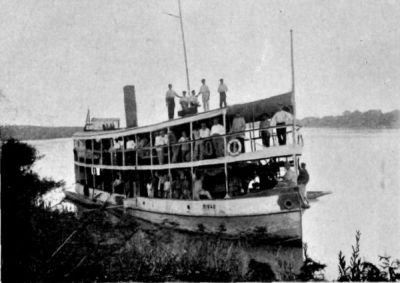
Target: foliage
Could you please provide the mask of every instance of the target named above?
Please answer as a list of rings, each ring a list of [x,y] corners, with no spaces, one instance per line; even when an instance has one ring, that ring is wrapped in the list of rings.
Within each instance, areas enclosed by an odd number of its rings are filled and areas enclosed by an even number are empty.
[[[13,139],[24,140],[51,139],[60,138],[70,137],[76,132],[82,131],[84,127],[51,127],[33,126],[29,126],[5,125],[0,127],[0,132],[4,139],[15,138]]]
[[[308,117],[301,120],[300,123],[307,127],[322,127],[345,128],[367,128],[371,129],[390,128],[400,128],[400,110],[395,110],[390,112],[384,113],[379,110],[369,110],[365,112],[355,111],[354,112],[346,111],[340,116],[327,116],[320,118],[312,117]]]
[[[338,281],[395,281],[400,279],[399,266],[400,268],[400,261],[398,260],[391,261],[389,257],[379,257],[381,264],[380,268],[373,264],[369,262],[365,261],[360,258],[360,241],[361,235],[360,231],[356,231],[356,244],[352,248],[352,253],[349,264],[348,266],[346,262],[345,257],[341,251],[339,253],[339,274]]]
[[[315,261],[308,255],[308,248],[307,244],[304,244],[303,251],[304,249],[304,257],[305,259],[303,265],[300,270],[300,274],[297,277],[298,280],[305,281],[323,281],[324,277],[322,272],[326,267],[326,265]]]

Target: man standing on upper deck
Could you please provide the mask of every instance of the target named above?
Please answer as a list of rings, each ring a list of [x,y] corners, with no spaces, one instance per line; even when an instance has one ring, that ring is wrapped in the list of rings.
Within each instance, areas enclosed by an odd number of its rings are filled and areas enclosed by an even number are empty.
[[[225,135],[225,128],[220,124],[219,123],[218,118],[215,118],[213,121],[213,125],[211,129],[210,136],[213,136],[213,144],[215,151],[215,153],[217,157],[221,157],[224,156],[224,141],[223,137],[218,137]]]
[[[201,86],[198,94],[202,94],[202,99],[204,111],[209,111],[209,106],[210,92],[209,87],[205,84],[206,80],[204,79],[202,79],[201,82],[202,82],[202,86]]]
[[[218,86],[218,91],[220,95],[220,108],[223,108],[222,104],[223,105],[225,106],[223,107],[227,107],[226,98],[226,94],[228,90],[228,89],[222,78],[220,80],[219,88]]]
[[[277,126],[277,127],[292,123],[293,121],[293,115],[290,113],[284,110],[285,109],[283,105],[281,103],[280,105],[280,110],[274,114],[274,115],[271,120],[271,126]],[[286,127],[276,128],[276,132],[278,139],[279,145],[285,145],[286,143]]]
[[[166,103],[168,110],[168,117],[169,119],[173,119],[174,118],[175,100],[175,96],[178,96],[176,92],[172,89],[172,84],[169,84],[168,86],[168,90],[166,93]]]

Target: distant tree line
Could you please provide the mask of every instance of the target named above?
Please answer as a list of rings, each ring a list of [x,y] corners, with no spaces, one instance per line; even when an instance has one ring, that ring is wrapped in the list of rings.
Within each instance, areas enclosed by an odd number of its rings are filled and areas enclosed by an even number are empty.
[[[356,128],[363,129],[361,128],[376,129],[387,129],[400,128],[400,110],[395,110],[390,112],[384,113],[380,110],[369,110],[365,112],[361,112],[357,110],[352,112],[350,111],[345,111],[342,115],[338,116],[326,116],[321,118],[313,117],[307,117],[301,120],[300,121],[303,126],[310,127],[321,127],[344,128]]]
[[[6,126],[0,126],[0,135],[4,138],[12,138],[20,140],[29,140],[46,139],[50,139],[70,137],[76,132],[83,131],[83,127],[52,127],[30,126],[4,125]]]

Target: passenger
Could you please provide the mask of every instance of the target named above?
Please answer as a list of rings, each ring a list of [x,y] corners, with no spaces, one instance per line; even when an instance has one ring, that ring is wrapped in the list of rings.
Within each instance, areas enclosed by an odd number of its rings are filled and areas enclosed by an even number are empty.
[[[165,140],[163,131],[161,131],[156,135],[155,139],[156,153],[157,151],[158,160],[160,165],[163,164],[164,154],[164,150]]]
[[[194,153],[193,160],[195,161],[204,159],[203,158],[203,151],[202,146],[203,142],[200,138],[200,133],[199,129],[194,129],[193,132],[194,146]]]
[[[289,162],[286,162],[284,168],[285,166],[286,171],[285,175],[283,177],[283,184],[287,186],[292,187],[297,185],[297,177],[296,173],[292,170],[290,165]]]
[[[206,127],[206,123],[204,122],[202,122],[201,125],[201,127],[199,131],[199,135],[201,140],[199,141],[200,143],[200,160],[203,160],[204,156],[204,149],[205,139],[209,137],[210,137],[210,130]]]
[[[179,199],[181,197],[182,191],[182,178],[179,176],[178,175],[175,179],[174,177],[171,185],[172,193],[172,198],[175,199]]]
[[[238,139],[242,146],[242,150],[241,151],[242,153],[245,152],[244,141],[245,137],[246,123],[244,118],[240,113],[236,113],[234,118],[232,122],[232,127],[230,131],[230,133],[239,133],[236,135],[232,135],[229,137]]]
[[[256,172],[254,172],[254,178],[250,180],[248,187],[248,190],[251,190],[260,189],[260,179]]]
[[[175,96],[177,96],[176,92],[172,89],[172,84],[169,84],[168,86],[168,90],[166,93],[166,103],[168,110],[168,117],[170,120],[174,118],[175,100]]]
[[[166,176],[164,175],[158,175],[157,173],[158,177],[157,193],[157,197],[162,198],[164,197],[164,185],[166,178]]]
[[[227,108],[226,98],[226,94],[228,90],[228,89],[222,78],[221,77],[220,82],[218,89],[218,93],[220,94],[220,108],[223,108],[223,104],[225,108],[226,106]]]
[[[196,200],[200,200],[200,196],[204,196],[208,198],[209,199],[213,199],[208,191],[203,189],[203,176],[199,173],[198,172],[194,174],[193,179],[193,199]]]
[[[175,96],[179,98],[180,98],[180,104],[183,111],[187,111],[189,107],[189,98],[190,97],[186,96],[186,93],[188,92],[184,91],[182,92],[182,96],[180,96],[176,94]]]
[[[189,140],[185,131],[182,131],[182,135],[178,142],[181,143],[182,143],[181,148],[182,162],[186,162],[190,161],[190,146],[188,142]]]
[[[142,149],[146,147],[147,147],[148,143],[148,139],[146,137],[140,138],[138,137],[137,149],[138,155],[139,158],[142,159],[146,156],[145,155],[146,150]]]
[[[113,183],[112,186],[112,193],[116,193],[116,192],[120,193],[120,190],[123,184],[121,173],[118,172],[116,178]]]
[[[274,114],[274,115],[271,120],[271,126],[283,126],[289,124],[293,122],[293,118],[292,114],[284,110],[285,109],[283,105],[281,104],[280,110]],[[276,128],[276,132],[278,139],[279,145],[285,145],[286,143],[286,127]]]
[[[190,183],[188,179],[186,174],[184,172],[182,175],[183,179],[182,180],[182,192],[181,199],[191,199],[191,196]]]
[[[200,105],[198,101],[198,99],[195,90],[192,90],[191,95],[189,98],[190,106],[192,108],[194,108],[194,113],[197,113],[198,111],[197,109]]]
[[[307,198],[306,191],[306,186],[308,183],[310,178],[309,175],[308,171],[306,169],[306,165],[305,163],[301,163],[301,167],[299,164],[299,174],[297,179],[297,183],[299,188],[300,194],[304,203],[307,205],[309,202]]]
[[[158,173],[156,172],[151,179],[152,186],[153,190],[153,197],[159,197],[160,193],[159,188],[159,182]]]
[[[133,137],[129,137],[127,142],[126,143],[126,149],[132,149],[130,150],[136,149],[136,144]]]
[[[166,175],[164,181],[163,194],[163,198],[169,198],[167,199],[171,198],[171,185],[170,176]]]
[[[205,84],[206,80],[204,79],[202,79],[201,82],[202,82],[202,86],[201,86],[199,91],[197,95],[202,94],[202,99],[204,111],[209,111],[209,107],[210,91],[207,85]]]
[[[213,121],[213,126],[212,126],[210,135],[213,137],[213,143],[215,151],[216,156],[219,157],[224,156],[224,140],[222,137],[218,137],[218,136],[225,135],[225,129],[219,122],[217,118],[216,117]]]
[[[149,198],[153,198],[154,196],[154,188],[152,182],[153,184],[151,177],[146,184],[147,191],[147,195]]]
[[[268,118],[268,116],[266,113],[262,115],[259,128],[260,128],[260,134],[262,141],[262,142],[265,147],[269,147],[270,145],[270,135],[271,137],[270,129],[264,129],[270,127],[270,122]],[[285,135],[286,137],[286,134]]]
[[[177,145],[177,139],[173,131],[170,131],[169,133],[169,137],[168,137],[170,145],[171,145],[171,151],[172,155],[171,160],[172,163],[176,163],[178,158],[179,154],[180,145]]]

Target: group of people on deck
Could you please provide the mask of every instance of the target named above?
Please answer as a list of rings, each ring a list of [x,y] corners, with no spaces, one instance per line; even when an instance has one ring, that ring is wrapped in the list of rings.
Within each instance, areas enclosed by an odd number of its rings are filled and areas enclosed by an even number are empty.
[[[188,173],[182,170],[177,173],[179,174],[172,175],[160,173],[156,172],[152,177],[147,180],[146,185],[146,191],[147,197],[153,198],[184,199],[189,199],[200,200],[201,198],[212,199],[211,195],[208,191],[203,188],[203,178],[202,173],[196,172],[190,177]]]
[[[178,95],[173,89],[172,84],[168,84],[168,89],[166,93],[166,104],[168,111],[168,119],[174,119],[175,109],[175,98],[179,98],[179,102],[181,106],[182,110],[182,115],[189,114],[193,114],[197,113],[197,109],[200,105],[198,98],[199,95],[202,95],[202,100],[203,108],[205,112],[210,110],[209,106],[210,96],[210,89],[206,84],[206,80],[202,78],[201,82],[202,84],[197,94],[195,90],[192,90],[190,96],[186,91],[182,91],[182,95]],[[228,88],[221,77],[220,82],[217,90],[220,96],[220,108],[228,106],[226,100]]]

